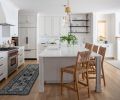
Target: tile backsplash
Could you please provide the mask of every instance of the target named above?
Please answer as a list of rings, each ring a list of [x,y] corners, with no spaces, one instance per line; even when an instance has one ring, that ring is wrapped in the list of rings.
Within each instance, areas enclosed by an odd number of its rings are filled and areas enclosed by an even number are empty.
[[[10,27],[7,27],[3,29],[3,26],[0,26],[0,45],[4,44],[2,43],[7,43],[8,39],[10,42],[11,38],[12,37],[8,36],[4,37],[3,34],[8,32],[9,33],[10,33],[9,28]]]

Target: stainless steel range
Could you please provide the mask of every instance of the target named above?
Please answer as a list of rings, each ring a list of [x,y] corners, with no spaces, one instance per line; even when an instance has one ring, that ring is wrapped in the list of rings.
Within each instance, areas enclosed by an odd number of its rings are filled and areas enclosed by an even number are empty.
[[[8,75],[9,75],[14,71],[17,69],[18,63],[18,49],[13,47],[8,47],[10,48],[0,48],[0,51],[8,51]]]

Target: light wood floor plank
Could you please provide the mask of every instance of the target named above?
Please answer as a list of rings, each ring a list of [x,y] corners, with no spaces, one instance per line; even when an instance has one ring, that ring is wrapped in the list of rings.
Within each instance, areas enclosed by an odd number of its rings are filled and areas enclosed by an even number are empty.
[[[107,63],[104,63],[105,72],[106,80],[106,86],[105,88],[102,82],[102,91],[103,89],[102,93],[97,93],[94,91],[95,87],[95,80],[90,80],[90,84],[91,96],[89,99],[87,95],[87,90],[85,89],[81,89],[80,92],[80,99],[83,100],[120,100],[120,70],[116,68],[115,68]],[[60,93],[60,85],[56,84],[52,85],[51,84],[47,84],[45,87],[45,93],[39,93],[38,89],[39,81],[38,79],[37,79],[29,95],[24,96],[20,96],[14,95],[15,96],[10,96],[4,95],[6,96],[0,96],[0,100],[77,100],[77,96],[76,93],[70,90],[64,89],[64,93],[63,94],[65,95],[61,96]],[[6,80],[4,80],[1,82],[0,83],[0,88],[1,88],[6,84],[21,70],[28,64],[38,63],[36,61],[32,60],[27,60],[25,63],[25,65],[20,67],[18,71],[17,71],[13,74]]]

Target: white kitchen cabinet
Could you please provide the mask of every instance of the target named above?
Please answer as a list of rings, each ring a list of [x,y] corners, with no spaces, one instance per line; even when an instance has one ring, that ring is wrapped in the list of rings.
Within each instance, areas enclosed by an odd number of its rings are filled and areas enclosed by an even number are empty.
[[[8,61],[8,53],[6,52],[0,52],[0,82],[4,77],[5,79],[8,75],[8,67],[7,69],[8,63],[7,64]]]
[[[26,39],[27,36],[28,38],[27,28],[19,28],[19,46],[24,46],[26,50],[27,47],[28,49],[28,46],[26,42],[27,42]]]
[[[20,67],[23,63],[24,65],[24,47],[23,46],[19,46],[18,49],[18,67]]]
[[[40,29],[40,35],[54,36],[60,36],[60,34],[65,33],[67,33],[67,29],[66,26],[64,26],[63,16],[44,16],[43,20],[44,19],[44,21],[42,22],[43,23],[38,25],[41,25],[38,27],[40,27],[39,31]],[[42,29],[44,28],[44,33]],[[41,20],[40,20],[39,24],[40,23],[41,23]],[[42,15],[41,19],[42,17],[43,17]],[[45,27],[42,27],[43,26]]]
[[[19,15],[19,46],[24,46],[25,48],[25,53],[24,51],[25,57],[26,59],[37,58],[37,39],[38,37],[37,38],[38,34],[37,36],[38,31],[37,22],[38,16],[37,12],[36,14],[34,13],[30,13],[26,12],[28,13],[24,12],[20,12]]]
[[[37,47],[37,32],[36,34],[37,28],[19,28],[19,46],[24,46],[25,48],[25,58],[36,58],[36,57],[37,51],[36,53]]]
[[[37,43],[37,35],[36,37],[37,33],[36,35],[37,28],[19,28],[19,38],[20,36],[19,43],[20,46],[25,46],[25,49],[36,49]]]
[[[27,32],[28,36],[27,34],[28,38],[28,49],[36,49],[37,47],[37,31],[36,33],[37,29],[38,28],[27,28]]]
[[[53,18],[53,35],[56,36],[60,35],[61,30],[60,26],[61,27],[60,23],[61,25],[60,20],[61,22],[60,17],[56,16],[54,17]]]
[[[33,59],[37,58],[37,51],[35,50],[30,49],[26,49],[25,52],[25,58],[28,59]]]
[[[53,27],[52,22],[52,17],[50,16],[45,16],[44,19],[44,34],[49,36],[52,35],[52,25]]]
[[[20,14],[19,17],[19,27],[37,27],[37,16],[33,14],[29,15],[30,14],[26,15],[28,14]]]

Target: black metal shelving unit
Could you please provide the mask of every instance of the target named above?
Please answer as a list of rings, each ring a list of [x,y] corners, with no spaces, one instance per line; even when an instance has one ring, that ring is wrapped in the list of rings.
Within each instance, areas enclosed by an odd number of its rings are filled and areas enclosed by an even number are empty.
[[[71,20],[71,23],[69,27],[70,27],[70,29],[71,30],[70,33],[89,33],[89,27],[91,26],[88,23],[89,23],[88,14],[85,14],[85,16],[86,18],[83,19],[79,19],[79,18],[77,19],[76,18]],[[82,25],[82,23],[84,23],[84,25]],[[85,31],[82,30],[84,28]],[[77,23],[77,24],[76,24]],[[74,25],[73,25],[74,24]],[[81,25],[80,24],[81,24]],[[78,30],[77,29],[78,29]],[[80,31],[81,30],[81,31]]]

